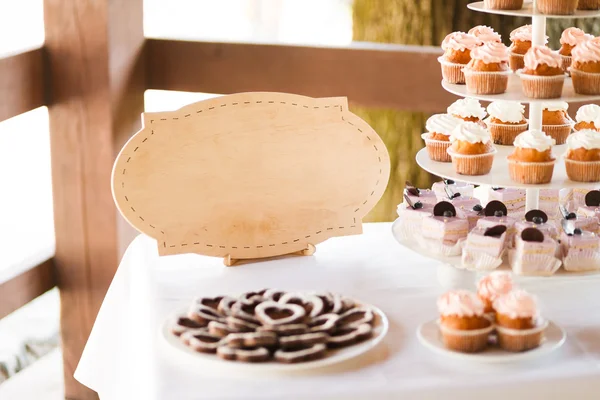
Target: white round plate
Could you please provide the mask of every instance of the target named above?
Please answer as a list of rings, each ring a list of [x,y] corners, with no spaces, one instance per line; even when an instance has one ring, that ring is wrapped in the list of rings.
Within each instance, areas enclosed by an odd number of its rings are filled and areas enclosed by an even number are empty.
[[[421,344],[436,353],[453,358],[481,363],[506,363],[524,361],[534,359],[550,353],[560,348],[564,343],[566,339],[566,333],[561,327],[550,321],[545,333],[545,339],[539,347],[525,352],[516,353],[508,352],[496,347],[490,347],[486,350],[480,353],[463,353],[447,349],[443,344],[440,331],[436,321],[434,320],[421,324],[417,330],[417,338]]]
[[[557,99],[534,99],[526,97],[523,93],[522,89],[521,80],[517,74],[514,73],[509,75],[508,87],[505,93],[493,95],[479,95],[468,92],[466,85],[452,84],[442,80],[442,87],[449,92],[462,97],[469,97],[485,101],[496,101],[500,100],[515,101],[526,103],[533,103],[553,101],[578,102],[589,102],[600,99],[600,95],[588,95],[576,94],[574,91],[571,77],[566,77],[561,98]]]
[[[308,362],[289,364],[284,364],[273,361],[260,363],[253,363],[223,360],[214,354],[207,354],[196,352],[183,344],[178,337],[170,332],[169,327],[175,316],[185,314],[185,311],[179,312],[167,320],[161,328],[161,336],[168,346],[171,354],[185,358],[186,362],[195,364],[200,368],[216,368],[233,371],[250,372],[268,372],[272,373],[277,372],[285,373],[287,372],[304,371],[328,366],[346,361],[364,354],[379,344],[387,333],[389,328],[389,321],[381,310],[373,306],[367,305],[375,312],[375,320],[372,338],[361,343],[336,350],[328,350],[327,357],[317,360]]]
[[[491,271],[482,271],[467,269],[463,267],[460,255],[456,256],[448,256],[433,254],[429,251],[421,247],[415,240],[405,239],[399,234],[399,226],[400,218],[397,218],[392,225],[392,233],[397,242],[403,246],[424,257],[436,260],[443,264],[451,265],[457,269],[468,271],[478,274],[486,274]],[[580,279],[586,276],[600,276],[600,271],[570,272],[561,267],[554,274],[549,277],[543,276],[521,276],[515,275],[515,278],[521,280],[548,279]],[[510,271],[511,269],[505,256],[504,263],[496,269]]]
[[[484,1],[470,3],[466,6],[470,9],[475,11],[493,14],[527,17],[536,16],[543,16],[549,18],[591,18],[600,16],[600,10],[594,10],[588,11],[586,10],[576,10],[575,15],[554,15],[542,14],[534,11],[532,2],[525,2],[522,9],[518,10],[498,10],[488,9],[484,7]]]
[[[555,164],[552,180],[549,184],[531,185],[523,184],[512,181],[509,176],[506,159],[514,150],[514,146],[507,146],[495,145],[497,152],[494,157],[494,162],[491,170],[489,174],[478,176],[473,176],[461,175],[455,172],[452,163],[448,163],[432,161],[429,157],[426,148],[419,151],[416,157],[416,161],[420,167],[433,174],[440,177],[480,185],[490,185],[498,187],[548,189],[552,188],[557,189],[567,188],[596,189],[600,186],[600,182],[592,183],[575,182],[568,179],[566,172],[563,156],[567,150],[567,145],[558,145],[553,147],[553,152],[554,156],[557,160]]]

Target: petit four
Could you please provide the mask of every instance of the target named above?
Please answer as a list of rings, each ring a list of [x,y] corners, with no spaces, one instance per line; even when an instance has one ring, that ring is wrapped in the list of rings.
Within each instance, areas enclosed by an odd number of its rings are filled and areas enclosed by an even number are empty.
[[[544,331],[548,325],[548,322],[540,318],[539,311],[536,298],[523,290],[517,289],[509,292],[499,297],[493,302],[493,306],[496,312],[496,330],[498,338],[498,343],[501,348],[508,351],[517,352],[526,351],[537,347],[542,343],[544,335]]]
[[[494,188],[489,189],[489,201],[496,200],[502,202],[506,206],[508,214],[512,214],[517,212],[521,212],[525,210],[526,200],[526,191],[522,189],[506,188]]]
[[[405,184],[404,194],[414,203],[412,204],[419,202],[423,204],[429,204],[434,205],[438,202],[435,194],[432,190],[428,189],[418,189],[408,181],[406,181]]]
[[[473,206],[472,208],[468,208],[464,207],[457,208],[457,215],[462,218],[467,218],[469,225],[469,232],[477,225],[477,221],[484,216],[483,207],[478,203]]]
[[[600,269],[600,237],[596,234],[592,232],[586,231],[566,225],[562,232],[560,240],[563,264],[564,269],[568,271],[588,271]],[[563,220],[563,224],[567,224],[567,220]]]
[[[555,257],[558,249],[558,243],[553,239],[543,234],[539,229],[533,228],[526,228],[520,234],[516,235],[514,250],[509,251],[509,261],[515,273],[521,275],[533,275],[548,276],[553,274],[561,266],[561,261]]]
[[[549,219],[553,219],[557,217],[559,210],[559,189],[540,189],[539,194],[539,209],[546,213]]]
[[[436,195],[438,201],[445,200],[449,198],[448,191],[453,194],[459,193],[463,196],[473,196],[474,185],[469,184],[462,182],[446,179],[433,183],[432,189]]]
[[[517,235],[527,228],[536,228],[544,233],[544,235],[549,237],[555,240],[557,240],[559,236],[559,232],[556,226],[552,223],[548,221],[548,217],[546,213],[540,210],[529,210],[525,215],[525,220],[516,222],[515,226]]]
[[[512,244],[515,231],[514,226],[516,222],[516,219],[507,215],[507,208],[502,202],[495,200],[491,200],[486,206],[484,210],[484,217],[478,220],[477,227],[486,228],[490,228],[499,225],[503,225],[507,227],[506,238],[506,243],[510,248]]]
[[[405,239],[409,239],[413,237],[415,232],[417,232],[421,227],[423,218],[433,215],[433,204],[422,203],[419,201],[413,203],[409,196],[405,192],[404,196],[406,200],[397,207],[397,212],[399,217],[398,224],[398,233]]]
[[[599,222],[599,218],[594,216],[589,216],[577,215],[576,213],[567,211],[567,210],[564,206],[560,206],[561,213],[564,219],[561,224],[564,232],[566,227],[567,232],[572,230],[579,229],[583,231],[588,231],[592,232],[597,233],[600,227]]]
[[[483,270],[489,270],[494,269],[502,264],[502,258],[506,245],[506,233],[507,229],[505,225],[498,225],[490,228],[476,227],[468,234],[462,254],[462,262],[463,266],[470,269]]]
[[[600,219],[600,191],[596,190],[592,190],[587,193],[585,197],[585,205],[578,207],[577,214],[587,217],[595,217]]]
[[[433,215],[428,217],[424,217],[422,221],[422,230],[423,244],[432,251],[447,255],[459,255],[461,250],[459,241],[467,237],[469,229],[468,219],[458,217],[455,207],[449,202],[443,201],[438,203],[434,206]]]

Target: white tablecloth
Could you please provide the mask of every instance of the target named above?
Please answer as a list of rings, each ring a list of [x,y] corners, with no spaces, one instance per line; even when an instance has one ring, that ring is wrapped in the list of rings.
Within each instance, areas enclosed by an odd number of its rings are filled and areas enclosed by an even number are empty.
[[[532,362],[507,365],[483,365],[453,360],[431,353],[417,342],[416,330],[420,323],[436,317],[436,297],[445,290],[440,284],[444,268],[398,245],[391,236],[391,224],[365,224],[363,235],[332,239],[318,246],[315,255],[310,257],[289,257],[230,268],[223,266],[221,259],[191,255],[158,257],[154,240],[144,236],[137,237],[127,250],[107,295],[75,375],[78,380],[99,393],[102,400],[125,399],[164,400],[213,399],[380,398],[431,399],[499,399],[509,395],[516,399],[600,399],[600,277],[592,276],[567,281],[556,278],[529,279],[523,282],[524,287],[539,296],[544,315],[568,331],[567,343],[557,352]],[[378,306],[387,314],[391,323],[389,332],[381,345],[359,360],[315,373],[289,376],[227,374],[209,369],[193,368],[171,352],[160,338],[160,326],[169,315],[186,306],[195,297],[241,292],[266,287],[286,289],[327,290],[340,292]],[[469,276],[467,283],[474,282],[475,276]]]

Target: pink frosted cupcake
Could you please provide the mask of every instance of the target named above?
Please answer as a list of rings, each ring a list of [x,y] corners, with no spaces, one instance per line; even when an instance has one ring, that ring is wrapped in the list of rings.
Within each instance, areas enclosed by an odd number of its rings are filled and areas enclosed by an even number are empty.
[[[595,38],[579,43],[572,51],[572,64],[570,69],[573,82],[574,89],[576,93],[590,95],[596,95],[600,94],[600,38]]]
[[[476,94],[500,94],[505,92],[507,88],[509,76],[511,73],[508,63],[509,58],[508,53],[508,49],[502,43],[488,42],[483,45],[476,48],[471,51],[471,60],[467,66],[463,69],[468,92]]]
[[[493,302],[501,296],[510,292],[513,288],[513,281],[510,272],[502,271],[495,271],[486,276],[482,277],[478,282],[477,287],[477,294],[484,303],[486,313],[490,313],[494,312],[493,306]]]
[[[548,323],[539,317],[539,311],[536,299],[531,295],[523,290],[514,290],[499,297],[493,302],[493,306],[496,312],[496,329],[498,337],[498,342],[501,348],[509,351],[518,352],[529,350],[538,347],[541,343]]]
[[[532,45],[532,25],[524,25],[512,31],[510,35],[511,46],[509,47],[510,63],[510,68],[514,71],[524,68],[524,56],[531,47]],[[547,44],[548,38],[546,35],[544,44]]]
[[[562,59],[563,70],[567,73],[572,62],[572,50],[580,43],[587,40],[593,39],[593,35],[587,34],[582,30],[575,27],[571,27],[566,29],[562,32],[560,40],[561,48],[559,49],[559,53]]]
[[[481,41],[480,45],[483,45],[484,43],[491,42],[502,43],[501,35],[496,32],[490,27],[484,25],[480,25],[474,27],[467,32],[476,37]]]
[[[475,294],[465,290],[449,291],[438,298],[437,305],[440,316],[439,325],[444,345],[448,348],[457,351],[470,353],[479,352],[485,349],[487,345],[489,335],[493,329],[493,325],[484,315],[485,308],[484,304],[479,297]]]
[[[444,51],[444,55],[438,58],[441,65],[442,74],[444,81],[453,84],[465,84],[465,78],[462,70],[471,60],[471,50],[481,44],[480,40],[474,36],[463,32],[453,32],[446,36],[441,46]]]
[[[526,54],[524,58],[524,69],[519,71],[524,94],[529,98],[544,99],[558,98],[561,96],[565,78],[565,74],[562,68],[562,60],[559,54],[545,46],[533,46]]]

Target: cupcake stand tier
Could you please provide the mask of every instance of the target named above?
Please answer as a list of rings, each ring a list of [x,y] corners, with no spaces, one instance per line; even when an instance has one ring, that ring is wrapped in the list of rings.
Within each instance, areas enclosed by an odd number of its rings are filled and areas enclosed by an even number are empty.
[[[492,169],[489,174],[480,176],[468,176],[456,174],[451,163],[431,162],[425,148],[418,152],[416,159],[419,166],[432,174],[445,178],[480,185],[487,185],[510,188],[526,188],[526,210],[539,208],[539,189],[579,188],[592,189],[600,187],[600,183],[584,183],[571,181],[567,178],[563,158],[567,145],[554,146],[553,153],[557,159],[552,180],[549,184],[539,185],[527,185],[514,182],[509,177],[506,158],[513,150],[513,146],[496,146],[497,151]],[[477,95],[467,92],[466,85],[458,85],[442,82],[443,88],[449,92],[462,97],[469,97],[484,101],[510,100],[529,104],[529,129],[542,129],[542,103],[548,101],[589,102],[600,99],[600,95],[596,96],[581,95],[574,92],[571,78],[566,78],[561,98],[549,100],[533,99],[526,97],[522,91],[520,80],[517,74],[511,74],[506,92],[498,95]],[[488,272],[463,270],[461,256],[449,256],[435,255],[420,247],[416,241],[403,239],[396,231],[397,220],[393,228],[393,233],[399,243],[426,257],[435,259],[441,262],[438,271],[438,279],[443,286],[461,286],[465,284],[472,284],[473,279]],[[483,2],[470,3],[468,6],[471,10],[495,14],[531,17],[533,34],[532,45],[544,45],[546,33],[546,18],[586,18],[600,16],[600,11],[578,11],[572,16],[538,14],[535,2],[525,2],[522,10],[492,10],[484,8]],[[580,279],[586,275],[600,276],[600,274],[592,272],[568,272],[561,268],[552,277],[557,278],[573,278]],[[536,277],[523,276],[517,279],[535,279]],[[498,269],[510,269],[506,263]]]

